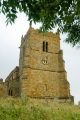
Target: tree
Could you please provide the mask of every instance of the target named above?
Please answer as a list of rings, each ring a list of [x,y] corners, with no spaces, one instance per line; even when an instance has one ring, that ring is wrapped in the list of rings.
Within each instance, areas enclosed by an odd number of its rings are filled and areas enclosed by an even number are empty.
[[[7,23],[14,23],[15,19],[16,19],[19,12],[23,12],[28,16],[28,20],[31,22],[29,23],[34,22],[34,23],[41,22],[42,24],[42,25],[40,29],[43,31],[47,31],[52,29],[56,27],[58,31],[64,33],[68,33],[68,38],[67,36],[66,42],[70,43],[74,46],[76,45],[80,45],[80,0],[3,0],[1,1],[0,2],[0,12],[1,12],[5,15],[7,19]]]

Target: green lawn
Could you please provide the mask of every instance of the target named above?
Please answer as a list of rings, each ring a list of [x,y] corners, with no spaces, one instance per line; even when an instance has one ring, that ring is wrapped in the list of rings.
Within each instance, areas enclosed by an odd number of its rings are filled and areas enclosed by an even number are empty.
[[[57,104],[57,103],[50,105],[44,104],[40,104],[34,105],[27,102],[29,101],[22,99],[21,100],[19,99],[15,100],[10,98],[8,99],[1,99],[0,102],[0,120],[80,120],[80,107],[78,106],[76,106],[68,104]]]

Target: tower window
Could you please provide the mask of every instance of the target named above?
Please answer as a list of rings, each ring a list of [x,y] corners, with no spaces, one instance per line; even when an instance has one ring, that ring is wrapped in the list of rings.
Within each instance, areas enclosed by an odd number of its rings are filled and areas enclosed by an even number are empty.
[[[48,52],[48,42],[46,42],[46,52]]]
[[[48,42],[43,41],[43,52],[48,52]]]
[[[43,51],[45,51],[45,42],[43,40]]]

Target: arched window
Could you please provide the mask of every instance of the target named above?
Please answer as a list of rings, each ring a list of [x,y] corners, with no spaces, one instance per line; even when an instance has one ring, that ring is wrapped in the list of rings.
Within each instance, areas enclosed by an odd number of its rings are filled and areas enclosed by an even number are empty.
[[[8,94],[10,97],[10,91],[9,89]]]
[[[10,89],[9,88],[8,94],[9,96],[13,96],[12,90]]]

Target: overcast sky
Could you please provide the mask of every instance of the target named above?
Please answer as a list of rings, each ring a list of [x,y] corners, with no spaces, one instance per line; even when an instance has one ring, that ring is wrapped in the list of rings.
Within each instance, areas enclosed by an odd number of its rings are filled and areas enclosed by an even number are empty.
[[[25,34],[26,34],[27,31],[29,27],[29,23],[27,21],[27,17],[26,19],[25,15],[21,14],[18,18],[13,25],[10,25],[6,26],[5,21],[6,20],[4,16],[2,15],[0,15],[0,78],[1,78],[5,79],[11,71],[12,70],[16,67],[14,66],[18,66],[19,62],[19,48],[21,40],[21,36]],[[67,78],[70,84],[70,89],[71,95],[73,95],[75,99],[75,103],[77,103],[80,99],[80,49],[76,48],[72,48],[71,46],[64,42],[63,42],[65,38],[65,35],[61,35],[61,49],[63,49],[63,57],[65,61],[65,68],[67,72]],[[34,26],[35,25],[32,25],[36,28],[39,25]]]

